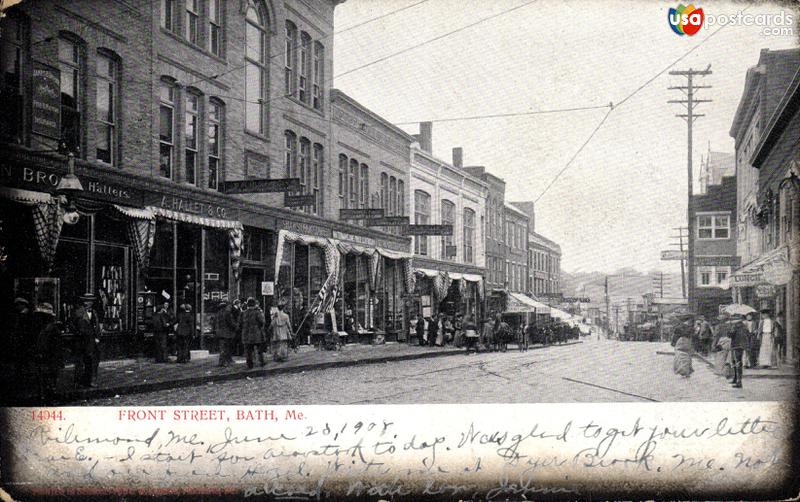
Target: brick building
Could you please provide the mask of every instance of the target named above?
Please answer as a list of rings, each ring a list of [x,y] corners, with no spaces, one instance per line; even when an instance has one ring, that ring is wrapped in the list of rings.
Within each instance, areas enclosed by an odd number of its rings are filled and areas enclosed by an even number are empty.
[[[338,0],[304,1],[141,0],[56,2],[29,0],[8,10],[2,24],[0,67],[4,73],[0,97],[5,111],[0,126],[2,157],[0,211],[4,255],[0,299],[4,310],[19,295],[54,303],[61,319],[66,321],[78,295],[95,294],[103,325],[101,348],[104,358],[146,351],[153,305],[169,298],[173,309],[184,303],[194,308],[199,344],[206,347],[213,338],[213,317],[222,300],[253,296],[267,309],[279,302],[285,303],[304,344],[320,333],[322,318],[307,315],[324,284],[338,284],[337,325],[370,335],[402,331],[395,315],[388,330],[383,318],[387,309],[385,270],[410,269],[410,239],[389,228],[369,227],[340,219],[339,154],[355,160],[371,169],[366,189],[370,205],[382,174],[407,170],[409,138],[340,93],[331,92],[333,13]],[[64,191],[71,179],[67,152],[75,156],[74,172],[83,190]],[[265,194],[262,179],[276,180]],[[232,194],[233,188],[259,192]],[[364,206],[359,181],[358,207]]]
[[[504,204],[505,235],[504,242],[506,249],[506,257],[505,272],[508,291],[516,293],[527,293],[528,273],[528,236],[529,217],[522,211],[509,204]]]

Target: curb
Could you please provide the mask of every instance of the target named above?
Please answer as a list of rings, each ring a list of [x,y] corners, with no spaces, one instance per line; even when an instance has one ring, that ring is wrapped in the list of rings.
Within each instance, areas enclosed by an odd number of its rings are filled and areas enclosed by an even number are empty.
[[[426,359],[465,354],[464,349],[451,349],[449,350],[426,352],[422,353],[347,360],[338,360],[292,366],[247,370],[239,372],[215,375],[205,375],[176,380],[103,388],[77,390],[61,395],[57,403],[63,405],[91,399],[112,398],[116,395],[126,395],[195,386],[203,384],[240,380],[249,378],[298,373],[306,371],[319,370],[420,359]],[[579,340],[558,345],[537,346],[529,347],[529,351],[547,348],[574,345],[584,342]],[[509,349],[510,353],[518,349]]]
[[[748,380],[751,379],[772,379],[781,380],[779,379],[789,380],[800,379],[800,375],[794,374],[782,374],[778,373],[774,374],[750,374],[745,370],[743,377]],[[716,365],[700,354],[694,353],[693,356],[706,363],[712,370]],[[661,355],[674,355],[674,352],[656,351],[656,354]],[[720,377],[724,375],[716,375]]]

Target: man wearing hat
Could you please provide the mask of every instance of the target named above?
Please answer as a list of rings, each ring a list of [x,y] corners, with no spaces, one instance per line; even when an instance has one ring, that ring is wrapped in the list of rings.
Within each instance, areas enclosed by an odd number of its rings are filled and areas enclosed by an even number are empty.
[[[194,334],[195,322],[195,318],[193,313],[191,304],[187,303],[181,305],[181,310],[177,316],[176,339],[176,351],[178,363],[188,363],[190,359],[190,344]]]
[[[234,343],[239,331],[239,314],[238,310],[234,305],[239,302],[236,300],[233,306],[224,300],[220,303],[215,320],[215,337],[218,339],[220,352],[218,366],[222,367],[232,365],[233,363],[232,352]]]
[[[152,318],[152,323],[154,338],[154,359],[156,363],[164,363],[168,362],[168,352],[167,343],[168,335],[171,331],[175,322],[172,315],[169,310],[170,302],[165,300]]]
[[[47,303],[38,304],[32,315],[32,325],[34,338],[35,356],[37,371],[37,378],[39,398],[45,404],[49,404],[55,396],[59,374],[64,365],[63,350],[60,327],[56,321],[55,313],[51,304]]]
[[[743,322],[741,314],[733,314],[729,323],[727,333],[731,340],[731,346],[733,362],[734,376],[732,384],[733,388],[742,388],[743,364],[744,351],[747,346],[747,333]]]
[[[8,353],[15,369],[15,373],[21,374],[23,366],[26,364],[26,358],[22,355],[25,352],[26,342],[30,333],[30,317],[29,302],[24,298],[18,297],[14,299],[14,310],[11,318],[10,327],[8,349]]]
[[[93,294],[84,294],[79,299],[82,305],[74,310],[71,321],[72,329],[76,336],[76,342],[75,383],[83,387],[96,387],[95,380],[99,363],[99,347],[100,325],[99,316],[93,307],[95,299]]]
[[[253,297],[247,299],[246,304],[247,308],[242,314],[242,339],[245,349],[247,365],[248,369],[252,369],[254,365],[254,351],[258,356],[259,362],[261,366],[265,366],[264,356],[259,347],[265,342],[264,330],[266,322],[264,314],[258,307]]]

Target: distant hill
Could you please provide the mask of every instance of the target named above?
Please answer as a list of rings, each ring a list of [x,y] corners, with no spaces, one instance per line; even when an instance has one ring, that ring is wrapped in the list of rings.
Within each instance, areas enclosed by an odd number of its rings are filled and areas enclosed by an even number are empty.
[[[640,303],[643,295],[649,293],[658,293],[654,287],[660,277],[659,272],[643,272],[627,267],[609,274],[609,295],[613,302],[624,301],[630,297],[635,303]],[[599,272],[581,272],[572,274],[561,271],[561,283],[564,296],[586,296],[592,299],[592,303],[605,301],[604,285],[606,274]],[[681,275],[664,273],[664,288],[663,297],[681,297]]]

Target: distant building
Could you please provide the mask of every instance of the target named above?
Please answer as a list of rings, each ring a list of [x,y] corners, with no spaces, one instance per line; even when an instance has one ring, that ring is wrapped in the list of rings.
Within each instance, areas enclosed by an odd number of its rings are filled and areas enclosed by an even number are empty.
[[[701,160],[700,171],[700,194],[706,194],[709,185],[717,185],[721,183],[724,176],[735,176],[735,155],[728,153],[712,151],[709,144],[709,150]]]
[[[529,217],[528,237],[526,293],[543,300],[548,296],[558,296],[562,294],[561,273],[561,248],[558,244],[535,231],[535,215],[534,204],[531,200],[522,202],[512,202],[511,205],[525,213]]]
[[[528,216],[523,212],[507,203],[504,207],[505,223],[505,245],[507,250],[505,272],[508,291],[518,293],[526,293],[528,280]]]

